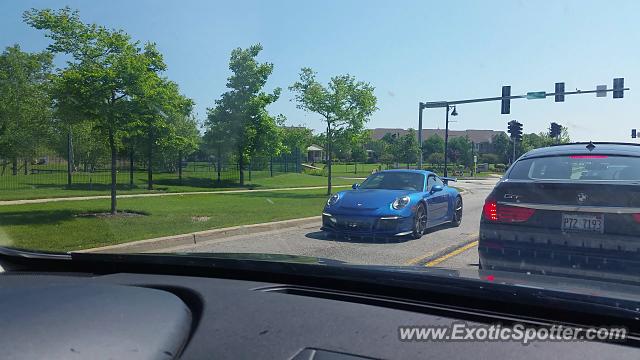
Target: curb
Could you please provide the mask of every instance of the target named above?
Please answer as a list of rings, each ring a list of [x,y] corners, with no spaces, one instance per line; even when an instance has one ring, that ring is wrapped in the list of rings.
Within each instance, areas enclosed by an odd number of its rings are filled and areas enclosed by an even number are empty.
[[[74,252],[83,253],[134,253],[160,251],[163,249],[189,245],[193,245],[217,239],[225,238],[238,235],[244,235],[273,230],[297,227],[315,223],[321,220],[321,216],[310,217],[295,219],[230,227],[176,235],[161,237],[102,247],[80,250]]]

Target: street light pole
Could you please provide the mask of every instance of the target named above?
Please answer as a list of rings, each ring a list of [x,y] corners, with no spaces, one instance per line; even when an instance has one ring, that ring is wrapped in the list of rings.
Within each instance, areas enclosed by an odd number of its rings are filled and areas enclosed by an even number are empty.
[[[423,143],[422,134],[422,120],[424,105],[422,102],[419,102],[419,114],[418,135],[418,141],[420,150],[419,157],[419,169],[423,169],[423,162],[422,141]]]
[[[449,123],[449,115],[450,107],[448,103],[447,102],[446,108],[446,112],[445,133],[445,139],[444,160],[444,176],[447,177],[448,175],[447,163],[448,161],[448,141],[449,133],[448,135]]]

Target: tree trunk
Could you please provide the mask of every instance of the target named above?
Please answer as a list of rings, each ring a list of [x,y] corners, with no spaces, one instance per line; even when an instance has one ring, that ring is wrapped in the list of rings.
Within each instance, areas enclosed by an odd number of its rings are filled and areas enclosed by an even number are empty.
[[[17,175],[18,171],[18,160],[15,156],[12,160],[12,175]]]
[[[129,167],[130,187],[133,187],[134,183],[134,152],[133,145],[130,150],[129,157],[129,162],[130,160]]]
[[[69,127],[69,129],[67,139],[67,185],[71,187],[72,181],[73,161],[73,155],[72,136],[71,127]],[[85,164],[85,169],[86,167],[86,162]]]
[[[116,148],[114,136],[114,131],[111,127],[109,130],[109,144],[111,152],[111,209],[110,211],[112,215],[115,215],[117,211],[116,186],[117,179],[116,174],[117,176],[116,169]]]
[[[178,166],[178,170],[179,180],[180,185],[182,185],[182,154],[183,153],[179,152]]]
[[[24,175],[28,175],[28,161],[26,160],[24,160]]]
[[[153,158],[153,131],[151,128],[149,132],[148,147],[148,164],[147,169],[148,181],[148,190],[152,190],[153,188],[153,170],[152,166]]]
[[[239,176],[240,186],[244,186],[244,161],[242,153],[240,153],[239,160],[238,159],[239,172]]]
[[[327,129],[327,167],[328,171],[327,190],[327,195],[331,195],[332,189],[332,171],[331,167],[332,163],[332,149],[331,130],[330,125],[328,122]]]
[[[216,170],[217,170],[217,181],[219,185],[221,181],[221,146],[222,145],[218,144],[218,149]]]

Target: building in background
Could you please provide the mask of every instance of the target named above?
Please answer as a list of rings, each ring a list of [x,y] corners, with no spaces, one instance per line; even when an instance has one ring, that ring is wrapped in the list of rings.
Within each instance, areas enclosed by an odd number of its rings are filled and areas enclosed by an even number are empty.
[[[312,163],[321,162],[325,160],[325,153],[324,148],[321,147],[313,144],[306,148],[307,152],[307,162]]]

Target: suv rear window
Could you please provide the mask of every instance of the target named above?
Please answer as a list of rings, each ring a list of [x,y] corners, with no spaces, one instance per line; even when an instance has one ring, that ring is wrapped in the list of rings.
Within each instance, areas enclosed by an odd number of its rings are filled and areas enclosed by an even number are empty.
[[[540,179],[557,180],[573,180],[596,181],[608,180],[629,181],[640,181],[640,157],[622,156],[594,155],[567,155],[563,156],[544,157],[524,159],[516,162],[513,167],[508,176],[509,179],[534,180]]]

